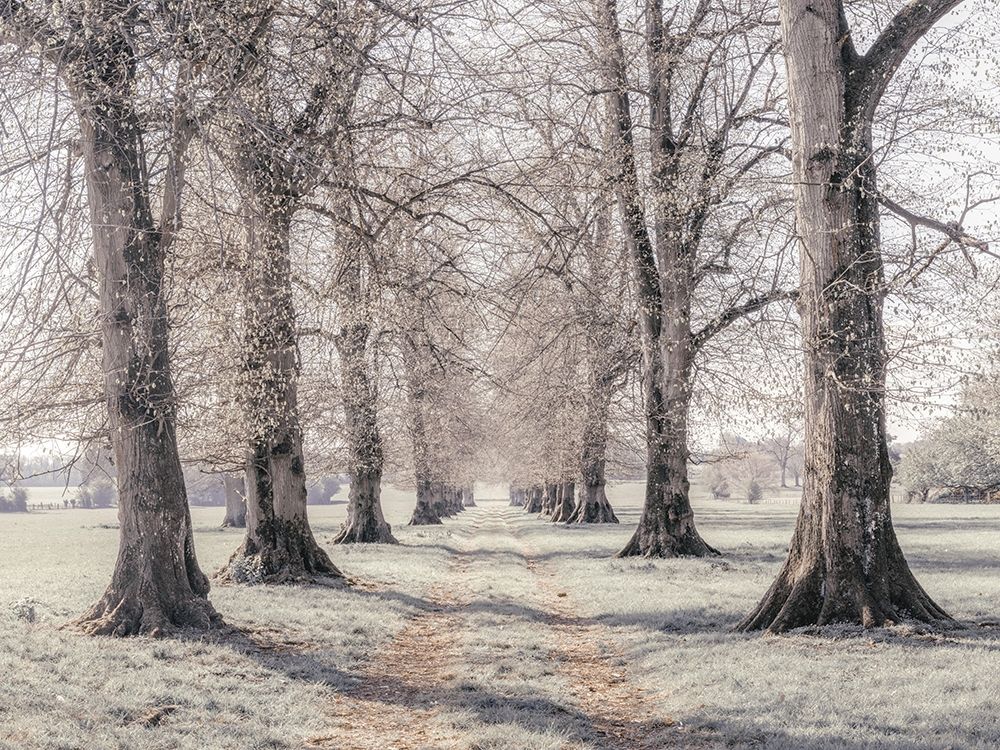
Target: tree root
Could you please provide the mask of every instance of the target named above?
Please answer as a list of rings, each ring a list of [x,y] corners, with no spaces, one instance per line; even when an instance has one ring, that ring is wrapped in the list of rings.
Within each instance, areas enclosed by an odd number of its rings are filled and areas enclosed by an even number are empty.
[[[185,630],[203,631],[224,627],[223,620],[207,599],[192,594],[165,603],[150,590],[144,592],[145,587],[137,585],[126,591],[118,591],[112,588],[86,613],[67,625],[71,628],[76,629],[87,635],[119,637],[140,636],[163,637]]]
[[[392,544],[398,544],[398,540],[392,535],[390,524],[384,523],[345,524],[333,540],[333,544],[369,543]]]
[[[758,606],[735,627],[740,632],[763,630],[779,633],[810,625],[822,626],[840,623],[858,625],[864,628],[882,627],[912,621],[943,629],[954,628],[957,623],[931,599],[915,579],[900,554],[890,556],[887,572],[868,582],[861,575],[853,575],[846,566],[840,576],[826,575],[820,554],[804,562],[793,554]]]
[[[626,546],[615,556],[620,558],[636,556],[651,558],[698,557],[718,556],[720,552],[706,543],[692,526],[676,534],[671,534],[664,528],[649,530],[641,524]]]

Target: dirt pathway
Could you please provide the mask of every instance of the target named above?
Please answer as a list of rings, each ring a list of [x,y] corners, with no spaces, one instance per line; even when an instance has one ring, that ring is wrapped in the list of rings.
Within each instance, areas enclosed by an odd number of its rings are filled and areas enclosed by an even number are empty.
[[[306,739],[305,746],[311,748],[335,748],[339,750],[442,750],[462,747],[460,736],[442,719],[439,695],[461,666],[462,658],[459,637],[463,623],[459,611],[467,596],[456,593],[454,585],[434,587],[427,597],[428,606],[411,619],[389,644],[381,648],[375,657],[358,676],[359,683],[354,690],[337,695],[329,709],[331,731]],[[455,554],[449,562],[451,580],[463,581],[467,562],[465,554]],[[361,588],[377,595],[384,586],[361,584]]]
[[[606,625],[581,618],[568,594],[557,585],[554,575],[539,560],[538,552],[522,540],[527,569],[537,578],[539,588],[547,598],[546,608],[551,612],[549,627],[555,636],[551,642],[551,656],[559,665],[559,670],[568,677],[575,704],[589,716],[594,728],[605,740],[601,747],[610,750],[659,750],[663,748],[701,749],[719,747],[718,738],[696,734],[667,715],[648,693],[642,690],[630,679],[619,637]]]
[[[617,634],[606,624],[582,618],[523,532],[529,522],[517,511],[498,504],[486,504],[451,523],[457,551],[451,556],[447,587],[436,587],[426,599],[427,603],[358,676],[357,688],[337,696],[329,710],[330,730],[306,740],[306,747],[346,750],[442,750],[482,746],[455,728],[455,715],[480,703],[504,703],[511,728],[511,738],[485,746],[522,750],[532,744],[514,731],[540,721],[527,713],[540,711],[520,698],[499,694],[496,684],[457,685],[479,665],[465,651],[469,634],[481,635],[487,626],[489,638],[504,639],[512,624],[523,629],[539,647],[525,651],[545,675],[554,673],[565,689],[554,693],[549,684],[519,684],[520,691],[546,700],[555,737],[564,736],[563,749],[647,750],[718,747],[717,739],[694,734],[663,713],[652,697],[631,682]],[[504,609],[485,615],[483,605],[498,602],[498,581],[489,575],[501,553],[513,560],[503,567]],[[497,716],[480,714],[481,725],[496,728]]]

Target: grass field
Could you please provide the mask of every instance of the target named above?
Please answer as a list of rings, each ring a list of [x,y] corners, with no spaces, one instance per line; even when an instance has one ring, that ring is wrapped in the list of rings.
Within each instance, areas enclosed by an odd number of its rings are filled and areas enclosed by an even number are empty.
[[[404,526],[413,502],[409,493],[385,490],[386,515],[403,544],[397,547],[328,545],[344,513],[344,505],[309,508],[318,537],[355,585],[342,588],[213,587],[212,601],[237,633],[207,639],[129,640],[92,639],[59,627],[99,597],[113,567],[117,538],[115,511],[70,510],[0,516],[0,748],[164,748],[507,748],[830,748],[1000,748],[1000,555],[1000,506],[894,506],[899,536],[916,574],[934,598],[969,627],[941,635],[904,627],[865,632],[847,629],[805,630],[781,637],[733,634],[730,627],[762,596],[783,558],[797,508],[792,504],[747,505],[709,501],[696,492],[696,512],[704,538],[726,553],[716,560],[614,560],[636,520],[642,487],[623,483],[610,492],[623,523],[619,527],[560,528],[497,502],[484,502],[441,527],[413,529]],[[217,570],[240,541],[240,531],[218,529],[222,509],[193,509],[198,555],[205,570]]]

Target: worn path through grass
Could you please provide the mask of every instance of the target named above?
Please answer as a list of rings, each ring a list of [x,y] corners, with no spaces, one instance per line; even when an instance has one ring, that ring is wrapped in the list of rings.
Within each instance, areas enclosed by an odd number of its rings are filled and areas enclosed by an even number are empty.
[[[357,583],[351,587],[213,586],[211,601],[241,637],[89,638],[61,627],[101,596],[115,560],[118,536],[114,509],[0,515],[0,750],[300,750],[304,747],[451,750],[576,750],[726,747],[735,750],[994,750],[1000,746],[1000,647],[997,542],[1000,506],[894,506],[894,523],[911,566],[927,592],[968,627],[955,632],[928,633],[906,626],[868,631],[838,627],[775,636],[733,633],[732,626],[759,601],[783,562],[795,520],[795,506],[752,506],[693,497],[701,531],[724,555],[713,559],[615,559],[640,518],[642,484],[621,484],[610,489],[622,525],[565,526],[489,500],[437,527],[407,527],[413,493],[385,488],[385,514],[402,544],[327,546],[334,562]],[[219,529],[219,508],[192,509],[198,558],[206,571],[222,566],[242,539],[242,530]],[[311,524],[320,542],[329,545],[345,515],[342,504],[310,507]]]
[[[717,746],[715,738],[691,734],[629,679],[628,668],[608,626],[576,614],[572,599],[559,585],[526,532],[539,522],[504,504],[487,502],[449,523],[447,575],[425,598],[425,603],[400,632],[361,671],[355,688],[336,697],[330,707],[330,731],[306,739],[307,746],[359,749],[376,747],[406,750],[421,748],[605,748],[612,750],[652,750],[656,748]],[[398,595],[388,585],[370,585],[372,596]]]

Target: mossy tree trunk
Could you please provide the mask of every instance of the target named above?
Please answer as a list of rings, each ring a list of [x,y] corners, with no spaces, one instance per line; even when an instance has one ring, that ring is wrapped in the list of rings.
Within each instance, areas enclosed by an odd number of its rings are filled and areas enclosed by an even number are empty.
[[[348,468],[351,480],[347,520],[335,539],[334,543],[398,543],[383,515],[380,499],[382,474],[384,462],[382,439],[378,423],[376,394],[369,375],[366,353],[369,328],[357,311],[346,311],[347,320],[343,322],[337,340],[337,347],[340,354],[342,371],[342,387],[349,451]],[[358,260],[349,260],[348,275],[344,283],[352,287],[360,285]],[[347,290],[345,297],[356,301],[360,294]]]
[[[256,150],[243,156],[244,173],[251,196],[250,235],[244,266],[244,286],[247,303],[244,328],[242,399],[250,435],[246,476],[246,538],[219,576],[222,580],[240,583],[278,583],[319,581],[343,576],[316,541],[308,522],[306,477],[297,399],[298,372],[296,319],[293,305],[289,245],[294,204],[282,175],[282,165],[267,163]]]
[[[171,373],[164,272],[167,251],[178,225],[180,193],[183,182],[183,147],[177,150],[181,158],[168,162],[160,222],[154,221],[147,174],[142,120],[135,106],[135,73],[138,62],[127,31],[139,21],[131,3],[109,1],[86,11],[88,27],[100,44],[77,40],[85,49],[68,48],[64,73],[78,111],[99,296],[105,397],[118,481],[119,549],[111,581],[100,600],[74,623],[87,633],[116,636],[165,634],[181,628],[207,629],[222,622],[208,600],[209,584],[196,559],[187,497],[176,441],[175,393]],[[19,4],[0,12],[4,24],[20,11]]]
[[[789,82],[797,224],[802,244],[799,306],[805,353],[805,475],[803,500],[787,560],[773,585],[755,610],[739,625],[739,629],[782,631],[801,626],[839,622],[876,626],[911,618],[930,623],[949,623],[949,616],[931,600],[912,575],[894,533],[890,511],[891,466],[887,450],[885,420],[885,343],[882,315],[884,284],[879,232],[878,191],[871,125],[880,96],[909,48],[959,0],[931,0],[906,6],[862,57],[855,51],[841,0],[781,0],[781,17]]]

